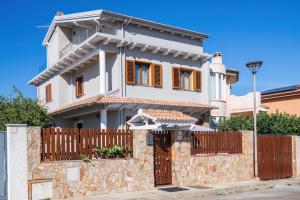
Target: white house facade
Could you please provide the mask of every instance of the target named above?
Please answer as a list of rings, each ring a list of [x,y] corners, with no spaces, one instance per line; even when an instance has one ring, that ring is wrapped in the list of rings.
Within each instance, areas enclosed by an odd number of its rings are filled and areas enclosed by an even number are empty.
[[[238,72],[228,71],[222,63],[222,58],[216,54],[212,57],[212,65],[209,60],[211,56],[203,51],[203,41],[208,35],[137,18],[101,10],[64,15],[60,12],[55,16],[51,24],[43,42],[47,52],[47,68],[28,82],[37,87],[37,98],[46,106],[53,125],[57,127],[110,128],[120,128],[125,126],[127,121],[137,114],[139,110],[162,110],[170,110],[179,112],[197,119],[197,124],[208,125],[210,115],[214,117],[223,116],[224,106],[231,84],[237,81]]]

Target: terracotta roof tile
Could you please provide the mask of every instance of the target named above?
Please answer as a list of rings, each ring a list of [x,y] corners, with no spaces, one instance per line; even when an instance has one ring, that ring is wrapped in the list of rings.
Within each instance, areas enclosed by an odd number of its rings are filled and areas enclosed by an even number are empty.
[[[151,109],[143,109],[142,112],[144,114],[155,120],[159,120],[159,121],[163,120],[170,121],[183,121],[194,122],[194,124],[197,120],[197,119],[191,116],[185,114],[179,111],[169,110]]]
[[[129,104],[146,105],[150,105],[169,106],[179,107],[192,108],[202,108],[213,109],[217,108],[217,107],[205,104],[202,104],[190,102],[164,101],[166,100],[157,100],[138,98],[125,97],[109,96],[98,95],[93,97],[87,98],[67,105],[47,113],[50,115],[52,115],[71,110],[83,107],[88,106],[99,104]]]

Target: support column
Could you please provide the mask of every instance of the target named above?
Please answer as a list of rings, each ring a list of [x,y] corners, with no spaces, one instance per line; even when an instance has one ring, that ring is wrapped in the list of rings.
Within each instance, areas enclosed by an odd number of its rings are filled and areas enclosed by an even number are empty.
[[[219,73],[215,73],[216,83],[216,99],[219,100],[220,100],[219,89],[220,91],[219,84],[219,75],[220,77]]]
[[[107,127],[107,109],[104,109],[100,111],[100,128],[102,129],[106,129]]]
[[[7,187],[7,191],[8,199],[13,200],[24,199],[28,199],[28,177],[27,142],[27,129],[25,124],[6,124],[7,132]]]
[[[100,94],[104,94],[106,91],[106,54],[104,50],[100,50],[99,55],[99,71],[100,87]]]

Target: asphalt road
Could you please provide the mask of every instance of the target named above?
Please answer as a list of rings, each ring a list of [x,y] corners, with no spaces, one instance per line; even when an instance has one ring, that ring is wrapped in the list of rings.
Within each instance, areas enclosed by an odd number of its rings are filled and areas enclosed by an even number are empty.
[[[219,196],[209,198],[209,200],[300,200],[300,185],[289,185],[291,186],[285,185],[281,185],[283,186],[275,186],[274,188],[263,190],[259,190],[241,193],[225,195],[217,195]]]

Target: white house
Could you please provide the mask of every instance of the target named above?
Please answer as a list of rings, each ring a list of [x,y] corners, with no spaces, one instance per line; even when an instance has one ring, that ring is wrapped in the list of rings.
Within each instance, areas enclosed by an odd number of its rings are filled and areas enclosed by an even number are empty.
[[[208,38],[206,34],[166,25],[142,19],[100,10],[65,15],[61,12],[55,16],[43,41],[47,54],[47,68],[28,82],[37,87],[37,98],[45,104],[48,109],[48,113],[52,120],[52,125],[59,127],[118,128],[124,127],[127,121],[137,114],[139,109],[141,113],[150,113],[146,110],[163,110],[164,115],[168,115],[166,111],[182,112],[183,116],[187,115],[197,120],[196,124],[208,124],[210,113],[213,117],[218,116],[218,110],[222,110],[226,101],[226,96],[231,84],[237,81],[238,72],[227,70],[222,63],[221,54],[215,54],[210,65],[210,55],[204,52],[203,41]],[[174,115],[170,112],[176,122],[178,115]]]

